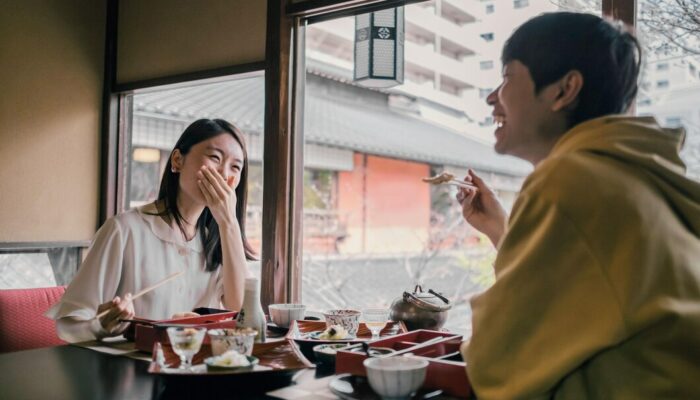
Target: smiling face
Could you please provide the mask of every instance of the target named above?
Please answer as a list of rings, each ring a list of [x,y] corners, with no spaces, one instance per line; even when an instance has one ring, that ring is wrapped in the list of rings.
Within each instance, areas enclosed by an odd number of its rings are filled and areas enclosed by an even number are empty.
[[[518,61],[514,60],[504,65],[503,72],[503,81],[499,87],[487,97],[487,103],[494,108],[492,114],[496,123],[495,134],[496,138],[495,149],[497,153],[513,155],[536,164],[549,152],[561,130],[560,125],[565,122],[565,117],[553,107],[556,97],[556,85],[550,85],[535,93],[535,85],[527,67]]]
[[[230,133],[222,133],[192,146],[187,154],[182,155],[178,149],[174,150],[171,159],[172,165],[179,173],[179,190],[178,197],[189,202],[202,205],[206,202],[197,182],[198,178],[197,173],[202,166],[211,166],[221,174],[225,181],[229,182],[229,177],[233,177],[232,188],[236,188],[239,184],[244,163],[244,152],[240,145]]]

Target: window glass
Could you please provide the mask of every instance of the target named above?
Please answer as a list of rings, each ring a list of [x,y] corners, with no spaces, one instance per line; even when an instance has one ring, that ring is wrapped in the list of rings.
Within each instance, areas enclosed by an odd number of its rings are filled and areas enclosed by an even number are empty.
[[[485,70],[489,69],[493,69],[494,64],[493,61],[489,60],[485,61],[482,61],[479,63],[480,69]]]
[[[518,9],[526,7],[529,5],[529,1],[527,0],[514,0],[513,5],[515,9]]]
[[[0,249],[0,289],[18,289],[46,287],[69,284],[75,274],[80,263],[83,247],[44,247],[23,250],[13,249]]]
[[[489,32],[490,33],[484,33],[480,35],[485,41],[489,42],[494,40],[494,34]]]
[[[654,116],[660,125],[671,128],[683,127],[686,135],[684,146],[681,152],[681,157],[686,164],[688,176],[694,179],[700,179],[700,77],[697,72],[700,68],[700,41],[697,33],[700,29],[700,22],[697,18],[700,13],[700,5],[697,1],[683,2],[672,0],[660,0],[656,1],[639,1],[637,8],[638,32],[644,52],[640,89],[637,97],[636,110],[637,114]]]
[[[529,7],[515,11],[512,7],[485,8],[475,1],[425,2],[405,6],[404,82],[389,88],[368,88],[353,80],[355,69],[355,16],[310,25],[306,33],[306,87],[304,109],[304,216],[302,300],[312,311],[344,307],[390,306],[393,300],[418,284],[442,293],[454,302],[446,328],[469,335],[471,325],[469,299],[493,283],[492,266],[496,253],[489,241],[463,221],[454,186],[429,186],[420,179],[447,170],[462,179],[469,167],[475,169],[497,192],[505,206],[510,209],[531,166],[523,161],[493,152],[493,119],[484,99],[501,81],[500,51],[504,41],[515,28],[530,17],[561,8],[551,0],[531,0]]]
[[[246,229],[247,236],[254,249],[260,254],[262,228],[262,153],[264,106],[264,78],[261,73],[243,77],[229,77],[213,83],[194,83],[178,88],[156,88],[126,96],[128,122],[124,125],[129,141],[129,160],[126,186],[127,200],[124,209],[136,207],[152,202],[157,198],[162,175],[171,150],[186,127],[192,122],[201,118],[222,118],[232,123],[244,132],[247,143],[249,160]],[[259,263],[250,263],[254,273],[259,274]]]

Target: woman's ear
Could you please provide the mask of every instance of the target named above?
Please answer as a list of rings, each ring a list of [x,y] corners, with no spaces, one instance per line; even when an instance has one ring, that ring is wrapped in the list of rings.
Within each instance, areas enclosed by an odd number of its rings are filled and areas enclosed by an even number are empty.
[[[563,110],[569,110],[575,107],[578,102],[578,96],[584,83],[582,74],[577,70],[572,70],[563,76],[556,84],[558,89],[558,93],[554,101],[551,106],[551,110],[555,112]]]
[[[178,173],[181,171],[184,158],[179,149],[174,149],[172,153],[171,154],[171,159],[170,157],[172,172],[174,173]]]

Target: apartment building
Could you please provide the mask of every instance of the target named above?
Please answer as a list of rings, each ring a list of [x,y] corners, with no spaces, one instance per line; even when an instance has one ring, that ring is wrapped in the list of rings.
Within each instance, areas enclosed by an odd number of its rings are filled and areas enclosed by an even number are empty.
[[[505,41],[516,27],[535,15],[562,9],[575,10],[597,10],[585,1],[517,0],[434,0],[405,7],[405,83],[391,90],[395,96],[394,103],[396,107],[410,107],[413,112],[430,121],[448,127],[485,143],[492,143],[493,137],[491,110],[485,102],[486,96],[499,84],[501,77],[500,52]],[[310,26],[307,35],[307,56],[312,69],[324,64],[351,76],[353,65],[354,20],[350,17]]]

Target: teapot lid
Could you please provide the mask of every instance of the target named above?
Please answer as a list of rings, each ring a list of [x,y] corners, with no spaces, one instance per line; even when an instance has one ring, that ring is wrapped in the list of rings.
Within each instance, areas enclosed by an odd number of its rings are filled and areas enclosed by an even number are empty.
[[[431,289],[423,293],[421,285],[416,285],[413,293],[404,292],[403,296],[404,300],[420,308],[431,311],[440,312],[451,309],[451,305],[448,299]]]

